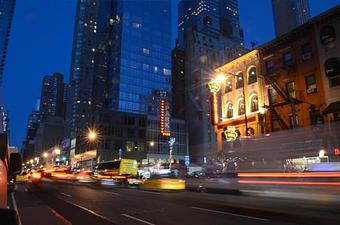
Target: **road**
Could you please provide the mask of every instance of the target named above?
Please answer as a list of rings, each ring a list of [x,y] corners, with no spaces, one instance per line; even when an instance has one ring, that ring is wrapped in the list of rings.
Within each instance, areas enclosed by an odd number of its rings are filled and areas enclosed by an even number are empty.
[[[256,225],[319,224],[340,224],[338,216],[340,212],[340,207],[323,202],[313,202],[259,197],[213,194],[190,192],[171,193],[167,192],[151,192],[134,189],[94,187],[51,182],[45,182],[39,186],[34,186],[23,183],[19,184],[14,195],[15,204],[18,209],[22,225],[107,225],[119,224],[130,225],[171,225],[175,224],[182,225],[205,225],[209,224]]]

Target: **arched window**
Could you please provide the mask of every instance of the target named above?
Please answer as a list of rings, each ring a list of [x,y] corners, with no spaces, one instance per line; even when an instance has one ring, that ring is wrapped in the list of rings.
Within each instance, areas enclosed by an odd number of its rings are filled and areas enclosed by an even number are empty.
[[[245,114],[245,108],[244,99],[243,98],[239,100],[238,103],[238,115],[242,115]]]
[[[235,78],[236,78],[236,89],[242,88],[244,85],[243,77],[243,73],[241,71],[240,74],[239,72]]]
[[[257,72],[256,67],[253,67],[249,69],[248,74],[248,84],[251,84],[257,82]]]
[[[232,91],[232,82],[230,78],[228,78],[225,83],[225,93],[233,92]]]
[[[226,106],[226,117],[228,118],[232,118],[233,116],[233,104],[230,102],[228,102]]]
[[[251,112],[259,111],[258,110],[258,97],[257,95],[253,95],[250,99],[251,106],[250,109],[251,107]]]

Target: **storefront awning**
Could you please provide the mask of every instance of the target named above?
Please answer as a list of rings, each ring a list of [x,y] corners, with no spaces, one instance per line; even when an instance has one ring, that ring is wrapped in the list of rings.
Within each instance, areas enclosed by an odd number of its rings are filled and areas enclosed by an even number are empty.
[[[323,109],[323,114],[327,114],[332,113],[340,112],[340,101],[336,101],[338,102],[334,102],[328,105],[324,111]]]
[[[336,76],[340,74],[340,61],[336,58],[330,58],[326,60],[324,65],[325,67],[325,72],[327,77],[331,77]]]

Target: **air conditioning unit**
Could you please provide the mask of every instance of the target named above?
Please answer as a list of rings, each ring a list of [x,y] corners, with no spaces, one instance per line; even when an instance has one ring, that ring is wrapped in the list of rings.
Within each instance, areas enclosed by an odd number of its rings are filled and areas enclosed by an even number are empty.
[[[308,88],[306,92],[307,92],[307,94],[315,93],[317,89],[315,88]]]
[[[312,53],[310,52],[306,53],[305,52],[302,56],[303,61],[304,60],[307,60],[311,58],[312,58]]]

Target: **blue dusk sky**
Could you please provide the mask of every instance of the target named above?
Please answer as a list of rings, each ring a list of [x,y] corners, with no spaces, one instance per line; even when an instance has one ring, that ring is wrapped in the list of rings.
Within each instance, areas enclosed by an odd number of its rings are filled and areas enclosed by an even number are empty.
[[[3,91],[5,106],[9,112],[10,124],[10,136],[11,140],[10,144],[20,147],[25,136],[28,114],[36,107],[36,103],[40,96],[41,86],[41,81],[43,76],[55,72],[59,72],[65,75],[65,81],[68,81],[71,58],[71,50],[73,34],[76,0],[16,0],[16,5],[11,34],[4,76]],[[239,0],[239,9],[241,25],[244,31],[246,46],[249,46],[250,41],[254,41],[259,45],[274,38],[274,32],[272,19],[271,0]],[[310,7],[312,16],[318,15],[324,11],[339,4],[340,0],[310,0]],[[179,0],[173,0],[173,24],[172,28],[174,41],[177,35],[177,9],[176,5]]]

